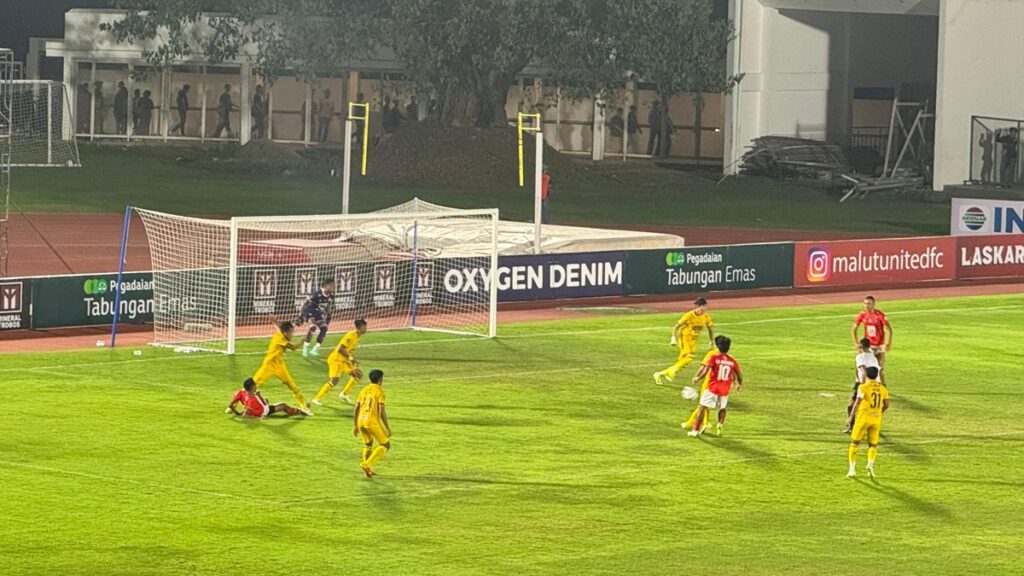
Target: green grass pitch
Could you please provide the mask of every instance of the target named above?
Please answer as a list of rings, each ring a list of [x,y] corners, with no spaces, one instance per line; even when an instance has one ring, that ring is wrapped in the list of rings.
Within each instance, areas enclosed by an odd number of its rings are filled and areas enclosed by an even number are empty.
[[[351,434],[350,409],[335,398],[314,417],[244,422],[222,413],[236,386],[257,367],[265,341],[245,342],[238,356],[186,355],[150,348],[137,358],[127,349],[0,356],[0,378],[6,403],[0,421],[0,572],[7,574],[683,574],[748,575],[1019,574],[1024,515],[1024,394],[1020,379],[1024,303],[1020,296],[882,302],[897,331],[888,369],[894,404],[885,421],[876,482],[845,479],[847,438],[840,433],[853,370],[849,330],[857,305],[712,312],[720,333],[730,335],[749,384],[735,397],[724,437],[686,438],[679,426],[690,407],[675,388],[654,386],[650,375],[675,357],[667,341],[674,315],[582,316],[579,320],[502,326],[500,339],[491,341],[405,333],[370,333],[364,340],[361,365],[385,369],[394,447],[369,481],[358,470],[359,443]],[[325,368],[293,355],[288,362],[308,395],[325,379]],[[283,386],[273,381],[264,388],[270,400],[291,400]]]

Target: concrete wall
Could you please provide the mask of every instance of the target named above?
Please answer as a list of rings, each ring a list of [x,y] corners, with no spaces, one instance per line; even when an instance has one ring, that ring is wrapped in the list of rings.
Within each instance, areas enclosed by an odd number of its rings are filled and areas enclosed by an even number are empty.
[[[970,117],[976,115],[1024,119],[1024,69],[1021,65],[1024,52],[1021,40],[1024,29],[1024,3],[1016,0],[943,0],[941,9],[938,48],[938,81],[934,188],[939,191],[943,185],[961,183],[969,177]]]
[[[771,1],[767,0],[731,0],[730,16],[736,24],[738,37],[729,50],[728,65],[730,74],[744,73],[743,80],[726,102],[725,166],[727,172],[735,172],[736,163],[754,138],[765,135],[782,135],[845,142],[854,124],[854,107],[863,124],[865,114],[873,116],[874,108],[887,109],[889,105],[856,103],[852,99],[854,89],[860,87],[897,87],[908,82],[935,85],[937,18],[930,16],[910,16],[906,13],[928,12],[930,8],[919,3],[902,2],[888,5],[894,13],[878,14],[887,5],[880,2],[847,3],[851,11],[838,11],[836,3],[806,0]]]

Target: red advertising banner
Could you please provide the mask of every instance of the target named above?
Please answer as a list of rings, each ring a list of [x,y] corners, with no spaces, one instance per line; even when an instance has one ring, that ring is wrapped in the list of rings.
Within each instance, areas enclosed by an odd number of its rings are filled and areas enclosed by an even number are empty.
[[[799,242],[795,244],[794,257],[794,287],[835,286],[844,286],[954,279],[957,270],[956,255],[956,239],[949,237],[930,237],[898,239],[810,242]]]
[[[975,278],[1024,277],[1024,235],[1010,235],[1003,234],[992,236],[957,236],[957,278]]]

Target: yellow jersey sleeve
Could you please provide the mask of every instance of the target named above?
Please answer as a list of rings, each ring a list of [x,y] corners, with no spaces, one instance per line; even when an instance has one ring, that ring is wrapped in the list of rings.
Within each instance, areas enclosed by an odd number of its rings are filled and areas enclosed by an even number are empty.
[[[351,355],[359,345],[359,336],[358,332],[353,330],[347,333],[341,340],[338,345],[338,349],[343,346]]]
[[[691,311],[682,315],[678,321],[677,324],[684,327],[688,327],[694,315],[692,311]]]

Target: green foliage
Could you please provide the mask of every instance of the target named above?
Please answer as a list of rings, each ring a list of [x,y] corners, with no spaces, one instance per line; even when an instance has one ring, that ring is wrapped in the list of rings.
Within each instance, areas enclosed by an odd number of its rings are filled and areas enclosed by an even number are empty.
[[[731,336],[748,385],[732,397],[724,437],[686,438],[678,426],[693,405],[682,401],[677,387],[656,387],[649,374],[676,359],[667,334],[677,315],[601,316],[582,312],[572,321],[503,325],[496,341],[417,333],[369,332],[359,352],[363,368],[384,368],[394,447],[369,481],[359,471],[360,442],[351,435],[351,409],[332,394],[314,417],[242,421],[222,413],[232,394],[258,365],[266,340],[243,341],[235,357],[124,349],[0,356],[0,382],[7,402],[0,427],[0,491],[7,504],[0,527],[0,561],[5,575],[187,574],[612,575],[820,576],[1018,575],[1024,510],[1021,402],[1019,340],[1024,314],[1019,296],[884,303],[900,334],[888,363],[893,406],[885,418],[875,481],[845,479],[848,438],[840,433],[853,372],[848,326],[858,305],[713,311],[717,331]],[[288,365],[307,397],[326,380],[326,367],[291,353]],[[271,380],[262,391],[272,402],[294,402],[282,384]]]
[[[106,27],[121,42],[159,38],[162,42],[147,55],[154,64],[165,64],[177,58],[201,56],[215,62],[236,59],[249,44],[256,48],[255,67],[270,82],[285,68],[309,79],[342,72],[352,62],[381,48],[392,50],[404,63],[408,74],[424,92],[437,98],[441,120],[453,124],[484,126],[505,123],[505,104],[510,84],[533,61],[552,67],[552,77],[572,99],[621,90],[627,70],[658,84],[660,93],[719,91],[731,85],[724,77],[724,53],[730,29],[727,23],[714,17],[711,0],[294,0],[115,0],[115,6],[126,11],[126,18]],[[199,25],[204,11],[225,14],[210,19],[208,29]]]

